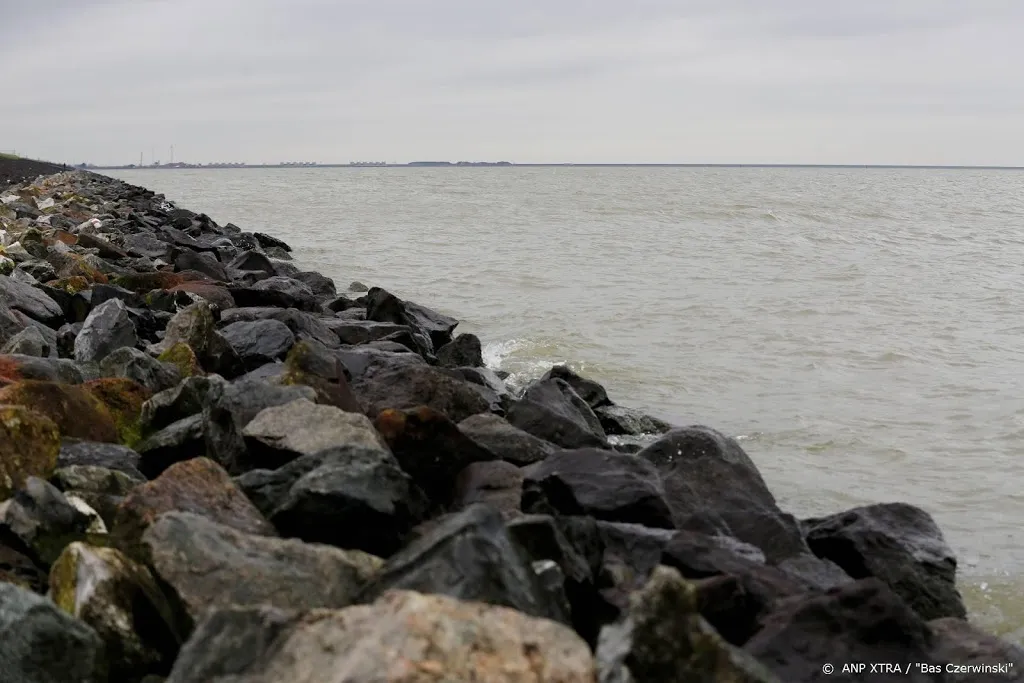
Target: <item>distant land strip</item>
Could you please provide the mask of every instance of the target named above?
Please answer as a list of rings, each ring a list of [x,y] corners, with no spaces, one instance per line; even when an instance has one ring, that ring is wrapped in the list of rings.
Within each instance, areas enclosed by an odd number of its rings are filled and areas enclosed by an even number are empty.
[[[183,163],[144,165],[107,165],[77,164],[74,168],[93,170],[144,170],[275,169],[346,168],[462,168],[466,167],[535,168],[575,167],[584,168],[741,168],[794,169],[920,169],[943,170],[1024,170],[1024,166],[978,165],[865,164],[719,163],[526,163],[498,162],[451,162],[418,161],[406,163],[295,163],[261,164],[230,163],[220,164],[187,164]]]

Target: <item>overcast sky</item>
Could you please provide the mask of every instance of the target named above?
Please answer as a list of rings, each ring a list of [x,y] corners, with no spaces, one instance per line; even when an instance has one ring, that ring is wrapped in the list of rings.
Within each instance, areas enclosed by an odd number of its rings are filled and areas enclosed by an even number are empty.
[[[67,162],[126,163],[168,158],[173,143],[177,161],[317,161],[508,160],[516,162],[869,163],[1024,165],[1024,1],[1008,0],[516,0],[0,0],[0,150]]]

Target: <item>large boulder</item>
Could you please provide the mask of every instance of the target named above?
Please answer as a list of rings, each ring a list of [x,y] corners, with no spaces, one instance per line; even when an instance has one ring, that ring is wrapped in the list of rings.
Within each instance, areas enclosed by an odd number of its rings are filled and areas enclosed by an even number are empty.
[[[448,680],[538,683],[595,683],[594,661],[586,644],[568,628],[544,619],[535,619],[510,609],[405,591],[394,591],[369,604],[305,614],[284,612],[266,608],[234,608],[212,612],[199,626],[181,654],[167,683],[207,683],[215,681],[246,683],[312,683],[329,680],[370,681],[382,683],[405,683]]]
[[[468,384],[427,365],[411,364],[387,367],[365,374],[355,382],[354,389],[362,401],[366,414],[372,418],[389,408],[401,410],[426,406],[442,413],[454,422],[459,422],[472,415],[488,412],[489,406],[486,400]]]
[[[424,518],[426,502],[390,453],[382,449],[351,445],[337,447],[299,458],[276,470],[254,470],[237,478],[238,485],[284,536],[346,548],[363,550],[379,556],[389,556],[401,547],[411,529]]]
[[[593,449],[558,452],[527,468],[523,489],[522,508],[526,512],[589,515],[601,520],[639,524],[656,528],[671,528],[675,526],[671,510],[657,469],[648,462],[631,455]]]
[[[458,324],[457,320],[410,301],[404,301],[383,289],[372,287],[366,295],[366,320],[385,322],[409,326],[422,332],[428,336],[434,349],[439,349],[452,340],[452,332]]]
[[[276,320],[260,320],[251,322],[236,322],[225,327],[220,332],[241,359],[244,366],[248,371],[275,360],[283,359],[295,343],[295,337],[286,324]]]
[[[306,386],[315,390],[317,403],[333,406],[348,412],[361,413],[362,407],[352,390],[347,379],[344,366],[333,350],[312,339],[305,339],[295,344],[289,352],[277,380],[281,384],[289,386]]]
[[[0,502],[7,499],[31,477],[49,478],[56,465],[60,448],[60,432],[55,423],[44,415],[21,406],[0,405]]]
[[[136,451],[128,447],[110,443],[83,441],[70,439],[60,442],[57,468],[64,468],[82,466],[93,466],[122,472],[134,478],[145,479],[138,469],[140,457]]]
[[[461,432],[488,450],[500,459],[518,466],[526,466],[543,460],[559,449],[555,445],[534,436],[513,426],[504,418],[494,414],[482,413],[467,418],[458,423],[458,427]]]
[[[568,449],[593,447],[603,448],[608,446],[607,438],[598,419],[590,407],[563,379],[547,379],[533,383],[525,391],[522,398],[509,407],[506,417],[510,424],[537,437]]]
[[[0,522],[21,540],[27,548],[31,549],[33,559],[41,566],[50,566],[68,544],[77,540],[84,540],[89,532],[95,529],[93,517],[82,511],[54,486],[36,477],[29,477],[24,486],[16,491],[13,497],[0,511]]]
[[[803,521],[809,547],[817,556],[833,561],[855,579],[874,577],[884,582],[926,620],[948,617],[966,618],[966,612],[963,601],[956,587],[956,559],[935,522],[927,512],[903,502],[859,507],[833,516]]]
[[[334,318],[324,320],[324,324],[336,335],[342,344],[351,345],[357,345],[383,339],[397,333],[411,331],[411,328],[406,325],[392,323]]]
[[[193,304],[176,313],[168,323],[163,340],[149,349],[151,353],[162,354],[178,343],[185,343],[193,350],[204,370],[217,373],[228,378],[233,378],[244,371],[241,361],[233,348],[221,334],[216,330],[213,309],[210,303],[204,301]]]
[[[251,322],[259,320],[274,320],[285,323],[298,340],[313,340],[331,348],[339,346],[339,338],[332,329],[334,319],[321,319],[312,314],[295,309],[285,309],[273,307],[253,307],[249,308],[238,308],[222,311],[220,321],[221,325],[225,326],[238,322]]]
[[[670,424],[637,410],[617,405],[594,407],[595,413],[607,435],[643,436],[664,434],[673,428]]]
[[[125,472],[91,465],[75,465],[56,469],[50,481],[65,495],[81,500],[97,513],[106,527],[113,526],[116,516],[117,510],[126,495],[137,486],[146,481],[140,474],[134,476]]]
[[[167,674],[185,637],[176,614],[148,569],[134,562],[114,548],[94,547],[76,541],[67,547],[52,567],[50,575],[50,594],[54,602],[67,613],[91,627],[104,643],[111,681],[136,681],[149,674]]]
[[[108,355],[100,362],[100,370],[104,377],[124,378],[133,380],[146,388],[153,393],[160,392],[175,386],[181,381],[182,377],[180,370],[173,365],[158,360],[138,349],[131,347],[121,347]]]
[[[943,665],[942,669],[947,675],[944,683],[975,683],[986,678],[1013,683],[1024,681],[1024,647],[982,632],[965,620],[948,617],[931,621],[928,625],[933,637],[932,655]]]
[[[75,360],[79,362],[100,361],[116,350],[123,347],[136,347],[139,343],[136,328],[123,302],[118,299],[111,299],[93,309],[85,321],[75,340],[74,353]]]
[[[594,410],[601,407],[613,406],[604,387],[597,382],[583,377],[564,364],[554,366],[542,376],[541,380],[561,379],[571,386],[576,393]]]
[[[234,285],[228,288],[238,307],[265,307],[294,308],[304,311],[317,311],[320,307],[317,297],[305,283],[285,276],[276,275],[261,280],[250,286],[240,286]]]
[[[163,582],[172,589],[193,619],[198,619],[207,609],[231,606],[264,605],[291,609],[340,608],[352,604],[358,592],[384,562],[378,558],[359,551],[338,549],[334,547],[244,533],[192,513],[171,512],[163,514],[145,533],[142,540],[152,567]]]
[[[637,458],[651,462],[660,472],[677,527],[702,531],[709,525],[736,538],[761,548],[769,562],[779,562],[791,557],[809,552],[797,522],[792,516],[782,512],[754,464],[735,440],[707,427],[696,426],[673,430],[637,454]],[[705,528],[695,529],[695,521]]]
[[[0,387],[22,380],[32,380],[49,381],[70,384],[81,384],[85,379],[82,371],[72,359],[48,359],[32,357],[20,354],[0,355]]]
[[[70,385],[52,382],[27,380],[12,384],[0,389],[0,404],[24,406],[49,418],[55,423],[64,437],[103,442],[117,442],[119,438],[117,426],[107,406],[83,385]]]
[[[50,341],[38,327],[33,325],[25,328],[12,337],[2,348],[1,353],[8,355],[22,355],[43,358],[56,358],[58,354],[57,346]]]
[[[175,270],[184,271],[192,270],[205,274],[214,280],[223,282],[230,281],[226,268],[209,252],[196,252],[184,249],[174,260]]]
[[[439,348],[436,353],[438,363],[443,366],[452,368],[469,367],[478,368],[484,366],[482,354],[482,346],[479,338],[472,334],[461,334],[450,342]]]
[[[754,658],[724,641],[698,613],[696,592],[693,586],[682,579],[674,569],[658,567],[645,586],[631,596],[628,614],[619,622],[605,627],[601,632],[596,652],[601,683],[635,683],[661,681],[728,681],[732,683],[776,683],[812,680],[798,677],[778,678]],[[814,662],[819,669],[827,659]]]
[[[471,463],[460,472],[455,479],[452,505],[453,509],[461,509],[477,503],[485,503],[497,509],[507,518],[519,516],[524,475],[521,469],[507,462],[496,460],[491,461]]]
[[[31,318],[54,328],[59,327],[63,321],[64,313],[58,303],[38,289],[30,285],[19,282],[6,275],[0,275],[0,300],[9,308],[23,313]]]
[[[485,448],[463,434],[451,420],[441,413],[428,407],[421,407],[412,411],[385,410],[378,415],[375,424],[377,430],[384,438],[403,469],[411,475],[414,481],[432,500],[443,506],[451,502],[455,477],[471,463],[496,460],[495,456]]]
[[[387,446],[381,436],[367,417],[361,414],[345,412],[335,407],[318,405],[304,398],[300,398],[283,405],[267,408],[259,413],[245,428],[243,432],[248,450],[247,466],[274,469],[301,455],[310,455],[332,447],[349,445],[386,450]]]
[[[932,683],[938,679],[924,668],[940,666],[931,651],[933,639],[926,623],[903,601],[878,579],[864,579],[825,593],[787,601],[763,621],[762,628],[744,647],[785,681],[825,682],[830,681],[881,683],[898,679],[917,683]],[[885,667],[872,670],[847,669],[842,665],[855,663],[882,663]],[[831,664],[835,669],[823,670],[824,664]]]
[[[169,468],[156,479],[134,489],[125,498],[118,511],[112,534],[122,542],[127,550],[135,552],[135,545],[145,532],[163,513],[172,511],[191,512],[246,533],[276,535],[272,526],[234,483],[223,469],[211,460],[204,458],[195,458],[177,464]]]
[[[0,582],[0,672],[5,683],[95,683],[106,679],[106,666],[101,639],[93,629],[62,611],[52,601],[12,584]]]
[[[446,518],[391,558],[362,592],[361,602],[371,602],[390,589],[413,590],[424,593],[442,594],[455,598],[511,607],[529,615],[568,622],[569,618],[542,588],[526,554],[511,538],[498,511],[489,506],[477,504]]]

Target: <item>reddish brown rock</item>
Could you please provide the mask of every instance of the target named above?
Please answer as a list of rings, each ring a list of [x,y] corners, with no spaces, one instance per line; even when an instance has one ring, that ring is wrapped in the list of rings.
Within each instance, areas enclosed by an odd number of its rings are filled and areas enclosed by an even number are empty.
[[[0,390],[0,404],[18,405],[27,407],[47,417],[55,423],[63,436],[98,442],[117,442],[119,438],[117,427],[113,416],[104,403],[82,386],[45,381],[25,380],[7,386]]]
[[[191,512],[246,533],[271,536],[277,535],[272,526],[236,485],[224,469],[211,460],[201,457],[174,464],[154,480],[131,490],[118,509],[112,533],[129,553],[137,554],[137,544],[144,533],[163,513],[173,511]]]

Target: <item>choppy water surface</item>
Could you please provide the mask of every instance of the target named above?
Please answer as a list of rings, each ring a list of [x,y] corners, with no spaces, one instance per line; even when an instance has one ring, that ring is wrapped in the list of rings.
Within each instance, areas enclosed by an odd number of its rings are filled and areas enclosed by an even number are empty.
[[[958,552],[965,594],[979,623],[1024,641],[1024,173],[1011,171],[923,170],[560,168],[360,169],[132,171],[117,176],[160,192],[187,208],[286,239],[304,265],[334,277],[342,290],[352,280],[380,286],[454,315],[485,341],[489,360],[523,380],[562,360],[605,383],[612,398],[682,424],[704,423],[741,438],[784,508],[804,517],[865,503],[901,500],[931,511]]]

